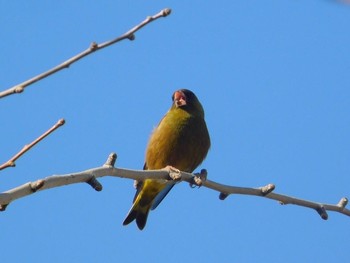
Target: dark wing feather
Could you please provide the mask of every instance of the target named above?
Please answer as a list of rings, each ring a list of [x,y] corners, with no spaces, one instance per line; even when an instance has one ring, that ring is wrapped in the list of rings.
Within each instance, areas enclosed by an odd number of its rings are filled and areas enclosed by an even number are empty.
[[[169,184],[156,196],[152,205],[151,210],[153,210],[157,208],[157,207],[162,201],[173,187],[175,184],[176,183],[173,183]]]

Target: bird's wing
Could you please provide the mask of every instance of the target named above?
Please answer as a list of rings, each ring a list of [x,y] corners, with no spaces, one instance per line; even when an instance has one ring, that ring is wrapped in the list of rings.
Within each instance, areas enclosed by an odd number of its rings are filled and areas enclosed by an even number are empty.
[[[175,184],[176,183],[170,183],[159,193],[158,194],[155,198],[151,208],[151,210],[153,210],[159,205],[169,192]]]
[[[158,193],[158,194],[155,198],[151,208],[151,210],[154,210],[162,201],[175,184],[176,183],[169,183],[162,191]],[[143,184],[143,181],[137,181],[136,186],[137,191],[134,197],[134,201],[142,188]],[[142,169],[146,170],[148,169],[146,161]]]

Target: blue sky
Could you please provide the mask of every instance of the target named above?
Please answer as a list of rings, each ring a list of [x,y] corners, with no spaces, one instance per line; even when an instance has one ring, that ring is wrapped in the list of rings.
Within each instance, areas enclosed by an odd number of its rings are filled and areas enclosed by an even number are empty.
[[[1,61],[0,86],[3,91],[60,63],[88,47],[92,41],[104,42],[125,32],[148,16],[168,7],[174,12],[168,17],[154,22],[137,33],[135,42],[124,41],[94,54],[58,73],[29,87],[23,94],[11,96],[1,100],[0,112],[2,123],[0,162],[5,162],[25,144],[31,141],[61,118],[66,118],[66,124],[19,160],[16,167],[1,171],[1,191],[50,175],[81,171],[102,165],[110,152],[118,152],[117,166],[132,169],[142,169],[145,148],[151,131],[170,106],[172,93],[178,88],[188,88],[195,92],[205,108],[207,124],[211,135],[212,146],[207,158],[200,168],[207,168],[211,180],[231,185],[257,187],[271,183],[277,184],[275,192],[321,202],[336,203],[344,196],[350,197],[350,90],[350,33],[350,6],[329,0],[293,1],[252,0],[247,1],[107,1],[61,1],[53,3],[41,1],[2,1],[0,11],[0,53]],[[122,222],[131,205],[134,192],[130,179],[102,178],[103,192],[95,192],[86,184],[71,185],[42,192],[16,201],[0,214],[2,258],[4,262],[166,262],[346,262],[348,255],[350,217],[329,212],[329,220],[323,221],[314,210],[293,206],[281,206],[274,201],[256,197],[234,195],[220,202],[217,192],[205,188],[191,189],[185,183],[177,185],[159,207],[151,213],[145,231],[139,231],[134,223],[124,228]]]

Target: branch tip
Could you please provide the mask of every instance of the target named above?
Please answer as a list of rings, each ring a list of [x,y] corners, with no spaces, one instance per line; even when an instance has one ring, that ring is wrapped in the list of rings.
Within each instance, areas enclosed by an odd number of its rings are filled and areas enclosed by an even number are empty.
[[[94,190],[98,191],[102,191],[103,187],[102,186],[98,181],[95,176],[93,176],[87,181],[85,182],[88,183]]]
[[[57,123],[58,126],[63,126],[65,123],[65,119],[61,118],[63,119],[60,119]]]
[[[165,17],[169,15],[170,15],[172,10],[170,8],[166,8],[162,10],[162,16]]]
[[[102,166],[114,167],[117,157],[117,154],[113,152],[108,156],[108,157],[104,165]]]
[[[324,206],[322,205],[321,205],[317,208],[316,209],[316,210],[323,220],[327,220],[328,219],[328,215]]]
[[[222,192],[221,192],[219,196],[220,201],[221,200],[224,200],[230,195]]]
[[[341,199],[337,205],[339,207],[343,210],[345,208],[348,203],[348,199],[345,197],[341,198]]]

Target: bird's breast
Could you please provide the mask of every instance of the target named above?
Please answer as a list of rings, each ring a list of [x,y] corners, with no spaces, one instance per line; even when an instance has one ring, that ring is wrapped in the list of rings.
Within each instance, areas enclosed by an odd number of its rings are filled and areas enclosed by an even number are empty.
[[[183,114],[167,114],[163,119],[159,125],[154,131],[150,139],[146,152],[146,161],[148,169],[160,169],[168,165],[173,166],[180,170],[184,171],[191,172],[202,162],[206,155],[210,146],[210,141],[209,136],[205,122],[203,118],[181,113]]]

